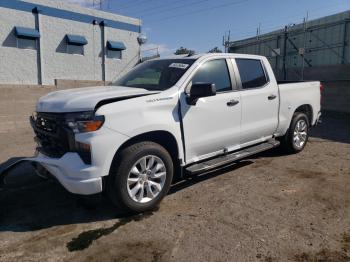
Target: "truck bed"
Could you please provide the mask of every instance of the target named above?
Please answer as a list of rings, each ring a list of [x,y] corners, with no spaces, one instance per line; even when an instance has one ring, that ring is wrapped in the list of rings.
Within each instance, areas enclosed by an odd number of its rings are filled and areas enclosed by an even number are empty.
[[[279,120],[279,130],[283,135],[285,132],[282,127],[288,127],[291,120],[293,114],[297,108],[295,108],[296,101],[298,101],[298,104],[310,106],[310,110],[313,110],[312,114],[312,118],[310,119],[311,125],[314,125],[316,121],[318,113],[320,112],[320,81],[278,81],[279,93],[280,97]]]

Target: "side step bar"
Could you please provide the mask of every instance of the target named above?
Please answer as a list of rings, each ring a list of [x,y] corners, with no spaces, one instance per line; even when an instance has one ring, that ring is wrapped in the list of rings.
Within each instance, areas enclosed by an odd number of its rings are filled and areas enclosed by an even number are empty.
[[[271,139],[266,142],[237,151],[233,153],[225,154],[227,155],[222,155],[213,159],[191,165],[185,169],[188,174],[192,175],[212,170],[231,163],[236,161],[258,153],[271,149],[278,146],[280,142],[274,139]]]

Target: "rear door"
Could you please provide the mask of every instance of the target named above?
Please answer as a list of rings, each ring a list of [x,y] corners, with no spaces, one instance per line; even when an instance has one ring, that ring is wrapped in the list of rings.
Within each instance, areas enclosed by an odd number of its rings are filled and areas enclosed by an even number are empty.
[[[253,144],[257,142],[265,140],[273,135],[278,125],[278,108],[279,104],[278,87],[274,80],[272,83],[269,78],[262,60],[256,59],[236,58],[233,62],[234,66],[238,72],[240,87],[242,109],[241,132],[241,145]]]
[[[183,122],[183,128],[187,162],[191,162],[206,158],[217,154],[221,154],[225,151],[239,146],[240,140],[240,131],[241,111],[240,94],[236,88],[236,82],[233,75],[233,68],[230,60],[222,59],[215,59],[204,62],[194,73],[186,87],[190,88],[193,83],[214,83],[218,92],[215,96],[200,98],[195,105],[188,104],[186,98],[186,94],[183,93],[181,97],[181,111]]]

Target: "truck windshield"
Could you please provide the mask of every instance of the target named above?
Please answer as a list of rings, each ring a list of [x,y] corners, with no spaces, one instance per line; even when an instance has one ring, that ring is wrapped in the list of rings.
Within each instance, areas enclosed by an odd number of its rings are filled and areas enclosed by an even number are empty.
[[[124,86],[128,87],[141,88],[149,90],[158,90],[162,91],[167,89],[175,85],[188,69],[195,61],[195,59],[191,59],[171,59],[153,60],[144,62],[134,68],[126,74],[116,81],[111,84],[113,85]]]

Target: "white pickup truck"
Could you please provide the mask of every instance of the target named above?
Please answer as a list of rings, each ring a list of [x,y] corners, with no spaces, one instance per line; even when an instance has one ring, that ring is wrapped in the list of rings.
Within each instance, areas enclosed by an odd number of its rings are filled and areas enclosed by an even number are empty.
[[[88,195],[105,191],[117,207],[136,212],[141,212],[154,208],[167,193],[176,174],[180,176],[208,171],[222,167],[240,159],[277,146],[281,144],[288,152],[294,153],[302,151],[308,140],[309,127],[316,124],[320,116],[320,82],[278,83],[267,59],[261,56],[238,54],[206,54],[178,58],[158,59],[141,63],[109,86],[75,89],[53,92],[39,99],[35,113],[31,118],[31,124],[35,132],[38,145],[36,157],[24,159],[40,164],[69,191],[77,194]]]

